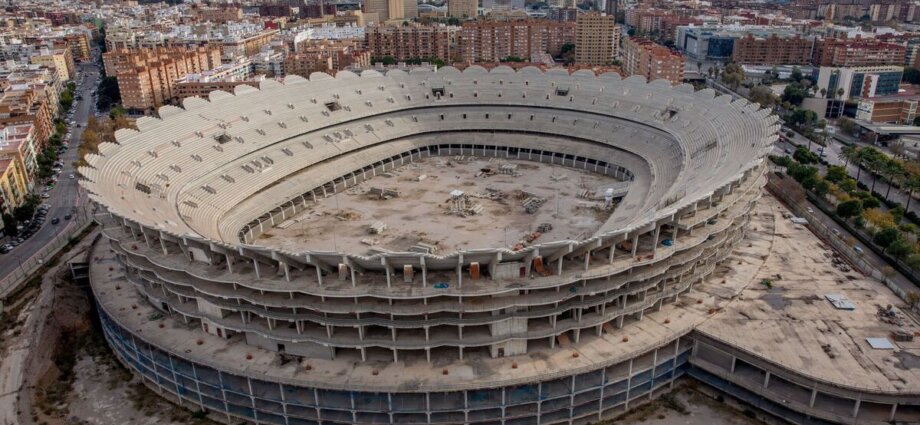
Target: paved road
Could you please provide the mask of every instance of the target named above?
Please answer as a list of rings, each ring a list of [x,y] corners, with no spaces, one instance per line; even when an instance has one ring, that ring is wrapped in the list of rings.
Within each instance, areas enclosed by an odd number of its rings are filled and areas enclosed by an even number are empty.
[[[63,219],[64,215],[73,213],[78,206],[83,206],[86,201],[86,194],[79,186],[76,178],[71,180],[68,175],[76,173],[72,163],[77,160],[78,152],[77,147],[88,119],[93,113],[93,97],[90,93],[98,86],[99,74],[96,63],[82,63],[78,65],[83,71],[82,77],[83,81],[82,88],[83,100],[75,101],[76,109],[73,120],[81,127],[72,127],[72,134],[70,147],[62,157],[64,165],[57,184],[55,188],[49,192],[51,197],[42,201],[51,205],[48,215],[44,224],[34,235],[5,255],[0,256],[0,280],[19,268],[38,252],[57,235],[75,225],[73,220],[67,221]],[[56,225],[51,224],[52,218],[60,218],[60,223]],[[41,191],[38,186],[35,191]]]
[[[874,178],[872,174],[865,169],[858,173],[858,166],[848,162],[843,156],[842,150],[845,145],[832,137],[828,137],[824,158],[830,165],[847,165],[847,172],[854,178],[859,174],[859,181],[871,189],[875,178],[874,190],[884,196],[888,190],[888,184],[880,177]],[[907,205],[907,194],[896,187],[892,187],[889,194],[889,199],[902,205]],[[717,81],[708,80],[710,86],[718,91],[738,97],[739,95]],[[793,143],[807,147],[809,143],[808,139],[793,130],[794,136],[790,138]],[[916,194],[910,202],[909,210],[920,216],[920,201],[916,198],[920,194]],[[781,155],[788,145],[781,142],[776,142],[779,147],[775,152]],[[819,153],[821,147],[818,143],[811,142],[811,152]]]

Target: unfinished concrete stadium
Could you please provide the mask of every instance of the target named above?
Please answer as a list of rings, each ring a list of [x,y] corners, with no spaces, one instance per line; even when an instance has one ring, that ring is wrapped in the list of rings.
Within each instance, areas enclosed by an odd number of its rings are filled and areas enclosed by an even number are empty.
[[[885,423],[920,419],[920,379],[896,380],[897,364],[881,359],[863,379],[853,380],[853,364],[872,364],[855,353],[839,354],[838,366],[804,367],[794,361],[812,353],[796,353],[795,343],[811,350],[813,343],[780,333],[761,346],[742,336],[759,330],[715,320],[719,295],[739,279],[724,279],[719,265],[744,245],[751,251],[746,283],[768,262],[750,228],[766,235],[768,208],[760,200],[766,179],[764,158],[777,136],[777,118],[755,104],[683,85],[580,71],[496,68],[490,71],[474,66],[462,72],[448,66],[437,71],[341,73],[263,82],[258,89],[241,84],[233,94],[219,91],[159,110],[159,118],[140,118],[136,130],[122,130],[81,168],[82,183],[99,207],[104,236],[93,248],[90,278],[107,340],[120,360],[160,394],[182,405],[215,413],[228,423],[301,424],[429,423],[504,424],[590,423],[614,417],[669,390],[685,374],[795,423]],[[722,286],[710,292],[705,286],[720,278]]]

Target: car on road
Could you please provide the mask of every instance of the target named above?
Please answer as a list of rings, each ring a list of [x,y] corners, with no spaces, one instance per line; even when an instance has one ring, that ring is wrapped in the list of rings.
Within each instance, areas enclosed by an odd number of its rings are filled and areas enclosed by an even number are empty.
[[[74,174],[70,174],[69,177],[69,179],[73,179],[75,178]]]
[[[41,197],[42,199],[46,199],[50,198],[50,194],[46,193],[42,194]]]
[[[854,246],[854,251],[859,254],[863,254],[864,251],[863,250],[860,246]]]
[[[70,214],[66,214],[64,217],[64,220],[70,220],[72,216]]]
[[[58,218],[53,218],[51,222],[52,225],[57,225],[60,221],[60,219]]]

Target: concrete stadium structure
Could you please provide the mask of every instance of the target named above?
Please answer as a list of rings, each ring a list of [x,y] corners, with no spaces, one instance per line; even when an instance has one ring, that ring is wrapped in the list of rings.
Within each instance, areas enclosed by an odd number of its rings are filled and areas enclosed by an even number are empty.
[[[107,213],[98,215],[106,238],[95,246],[91,279],[107,339],[121,360],[161,393],[182,404],[219,413],[229,421],[284,424],[382,423],[475,423],[480,424],[587,423],[614,416],[669,389],[685,372],[754,402],[766,410],[800,423],[854,422],[867,399],[887,409],[877,423],[916,414],[900,393],[869,394],[828,384],[821,386],[721,340],[693,331],[698,321],[675,321],[660,329],[643,320],[643,315],[676,301],[709,275],[742,240],[765,181],[765,158],[777,136],[777,118],[757,105],[683,85],[585,72],[469,68],[462,72],[448,66],[436,72],[347,73],[262,82],[260,89],[238,85],[235,94],[212,92],[209,100],[186,98],[183,109],[165,105],[156,117],[137,120],[138,130],[118,130],[118,144],[104,144],[81,171],[84,186]],[[263,246],[265,233],[321,201],[409,163],[440,155],[523,160],[606,175],[628,183],[628,191],[594,234],[535,244],[520,248],[479,247],[444,253],[382,251],[370,254],[335,251],[295,251]],[[801,406],[743,379],[763,375],[805,393]]]

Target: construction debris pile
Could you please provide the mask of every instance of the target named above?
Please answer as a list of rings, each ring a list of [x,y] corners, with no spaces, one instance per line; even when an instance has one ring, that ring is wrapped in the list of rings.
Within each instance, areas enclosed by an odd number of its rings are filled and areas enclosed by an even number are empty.
[[[454,190],[450,192],[449,207],[446,213],[463,217],[482,214],[484,208],[481,203],[474,203],[470,202],[470,196],[460,190]]]
[[[529,214],[535,214],[539,209],[542,205],[546,203],[547,199],[543,198],[531,193],[521,191],[519,195],[519,199],[523,199],[522,204],[525,211]]]
[[[877,311],[877,316],[882,322],[897,326],[904,326],[904,320],[894,308],[890,303],[886,308],[879,307]]]

